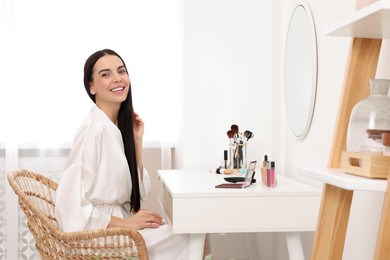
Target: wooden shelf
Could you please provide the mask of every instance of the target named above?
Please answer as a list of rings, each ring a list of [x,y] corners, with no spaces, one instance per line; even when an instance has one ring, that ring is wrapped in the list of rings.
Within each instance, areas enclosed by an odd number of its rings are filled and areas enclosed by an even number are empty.
[[[380,0],[355,12],[351,15],[342,20],[330,27],[325,32],[325,36],[339,36],[346,37],[363,38],[386,39],[390,39],[390,0]]]
[[[341,170],[341,153],[346,150],[347,128],[351,112],[355,104],[369,95],[369,79],[375,77],[381,47],[382,39],[390,39],[390,0],[379,0],[359,10],[332,26],[325,32],[325,36],[333,36],[352,37],[353,39],[348,59],[346,74],[340,100],[334,135],[327,169],[300,169],[301,174],[325,183],[317,224],[311,260],[333,259],[342,260],[353,195],[355,191],[370,191],[385,192],[385,200],[377,242],[375,256],[375,260],[387,258],[390,244],[389,226],[390,206],[390,192],[387,180],[371,179],[348,174]]]
[[[387,182],[388,181],[380,179],[374,179],[366,178],[345,173],[340,169],[333,169],[329,168],[323,169],[313,169],[301,168],[300,173],[305,176],[328,184],[347,190],[352,190],[369,191],[373,191],[386,192]]]

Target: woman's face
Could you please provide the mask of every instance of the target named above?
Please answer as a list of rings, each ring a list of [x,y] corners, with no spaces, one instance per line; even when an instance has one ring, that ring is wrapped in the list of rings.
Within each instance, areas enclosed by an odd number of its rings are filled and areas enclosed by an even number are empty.
[[[113,104],[120,104],[126,99],[129,89],[130,84],[130,80],[125,67],[123,63],[120,58],[114,55],[105,55],[99,59],[95,64],[93,70],[92,77],[92,81],[89,86],[91,94],[95,95],[96,104],[102,106]]]

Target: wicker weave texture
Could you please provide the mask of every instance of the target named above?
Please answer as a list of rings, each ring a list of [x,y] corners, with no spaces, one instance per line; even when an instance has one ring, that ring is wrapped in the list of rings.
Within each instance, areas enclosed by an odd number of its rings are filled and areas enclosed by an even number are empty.
[[[90,260],[95,259],[133,259],[148,260],[148,254],[144,239],[140,233],[136,230],[125,228],[116,228],[102,229],[89,231],[65,233],[60,231],[55,215],[55,194],[58,184],[52,180],[38,173],[23,169],[17,169],[7,174],[7,178],[10,185],[17,195],[19,200],[19,204],[26,216],[29,229],[33,235],[37,249],[43,259],[86,259]]]

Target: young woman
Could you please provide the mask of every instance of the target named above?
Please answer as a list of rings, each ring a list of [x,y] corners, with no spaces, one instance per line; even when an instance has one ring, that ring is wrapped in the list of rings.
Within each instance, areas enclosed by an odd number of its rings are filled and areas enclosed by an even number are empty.
[[[144,123],[137,113],[133,111],[130,79],[123,59],[114,51],[106,49],[94,53],[87,60],[84,67],[84,85],[88,95],[95,104],[86,118],[81,124],[78,130],[57,190],[56,205],[56,216],[61,229],[66,232],[78,231],[123,226],[138,229],[145,239],[150,259],[187,259],[189,235],[172,235],[169,225],[165,225],[163,219],[156,213],[141,209],[141,200],[147,200],[151,189],[149,173],[143,168],[142,156],[142,141],[144,130]]]

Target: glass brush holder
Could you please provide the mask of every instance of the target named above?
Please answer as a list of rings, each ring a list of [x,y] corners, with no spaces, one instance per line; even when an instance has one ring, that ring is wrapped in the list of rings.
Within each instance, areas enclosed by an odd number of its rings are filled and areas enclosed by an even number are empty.
[[[230,159],[229,168],[234,169],[248,168],[247,167],[247,143],[230,143],[229,147]]]
[[[375,142],[367,135],[367,130],[390,130],[390,98],[388,95],[390,84],[390,80],[386,79],[370,79],[370,95],[356,104],[352,110],[348,128],[347,139],[347,151],[352,152],[363,152],[361,151],[369,152],[376,151],[383,146],[380,142]]]

